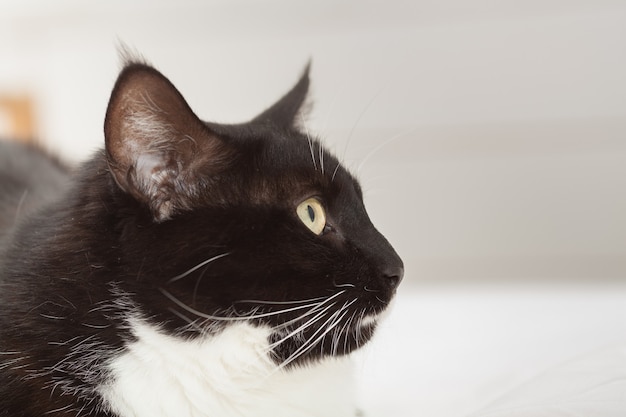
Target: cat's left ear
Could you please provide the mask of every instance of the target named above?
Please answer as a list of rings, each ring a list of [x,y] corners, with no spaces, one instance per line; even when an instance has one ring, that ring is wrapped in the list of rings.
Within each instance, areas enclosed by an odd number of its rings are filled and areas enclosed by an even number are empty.
[[[113,90],[107,111],[105,123],[105,139],[108,164],[113,177],[121,189],[149,208],[157,222],[169,219],[175,212],[191,208],[203,180],[210,177],[225,167],[231,156],[230,150],[222,140],[208,128],[193,112],[177,89],[158,71],[144,64],[134,63],[126,66],[120,75]]]
[[[294,85],[290,91],[274,104],[254,119],[253,122],[269,123],[277,127],[284,128],[290,128],[297,127],[301,122],[300,118],[305,106],[310,82],[309,75],[311,63],[309,61],[298,82]]]

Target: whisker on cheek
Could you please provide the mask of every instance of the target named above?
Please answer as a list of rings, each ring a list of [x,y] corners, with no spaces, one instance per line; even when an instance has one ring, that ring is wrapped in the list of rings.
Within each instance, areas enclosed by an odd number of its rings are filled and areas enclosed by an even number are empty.
[[[179,280],[184,278],[199,269],[217,260],[226,256],[230,255],[230,251],[210,258],[200,263],[181,274],[174,277],[169,280],[166,284],[171,284]]]
[[[270,350],[282,344],[294,336],[303,332],[310,327],[311,327],[318,321],[322,318],[325,313],[336,305],[336,303],[332,303],[319,312],[312,318],[285,336],[281,339],[273,343],[269,346]],[[316,309],[312,309],[310,312],[291,321],[296,322],[301,320],[305,317],[303,316],[314,313]]]
[[[305,303],[323,300],[327,299],[329,297],[314,297],[316,298],[302,299],[304,300],[282,301],[278,301],[256,300],[240,300],[233,303],[234,304],[244,303],[255,304],[279,305],[297,304],[301,303]]]

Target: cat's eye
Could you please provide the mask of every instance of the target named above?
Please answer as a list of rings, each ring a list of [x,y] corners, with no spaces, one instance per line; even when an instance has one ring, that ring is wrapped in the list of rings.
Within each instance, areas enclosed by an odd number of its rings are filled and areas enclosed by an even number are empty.
[[[318,199],[314,198],[309,198],[298,205],[296,212],[301,221],[314,233],[318,235],[322,234],[326,226],[326,214],[324,208]]]

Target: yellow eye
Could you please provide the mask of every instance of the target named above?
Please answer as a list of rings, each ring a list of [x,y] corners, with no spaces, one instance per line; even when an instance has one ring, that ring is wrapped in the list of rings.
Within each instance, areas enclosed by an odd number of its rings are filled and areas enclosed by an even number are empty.
[[[323,231],[326,225],[326,216],[324,208],[316,198],[310,198],[299,204],[296,211],[299,218],[311,231],[317,235],[320,235]]]

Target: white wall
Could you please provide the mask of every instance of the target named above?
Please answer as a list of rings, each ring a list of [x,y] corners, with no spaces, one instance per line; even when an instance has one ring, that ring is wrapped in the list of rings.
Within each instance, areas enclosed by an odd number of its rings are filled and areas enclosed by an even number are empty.
[[[530,278],[626,278],[626,3],[616,0],[489,1],[485,0],[400,1],[201,1],[104,2],[3,0],[0,11],[0,91],[31,92],[38,99],[39,132],[51,148],[73,161],[81,160],[102,143],[102,124],[109,93],[119,68],[115,45],[121,40],[142,53],[177,85],[200,116],[213,121],[242,121],[252,116],[289,88],[309,58],[313,58],[313,97],[316,105],[308,123],[311,130],[320,132],[352,168],[360,167],[371,216],[405,259],[410,280],[428,280]]]

